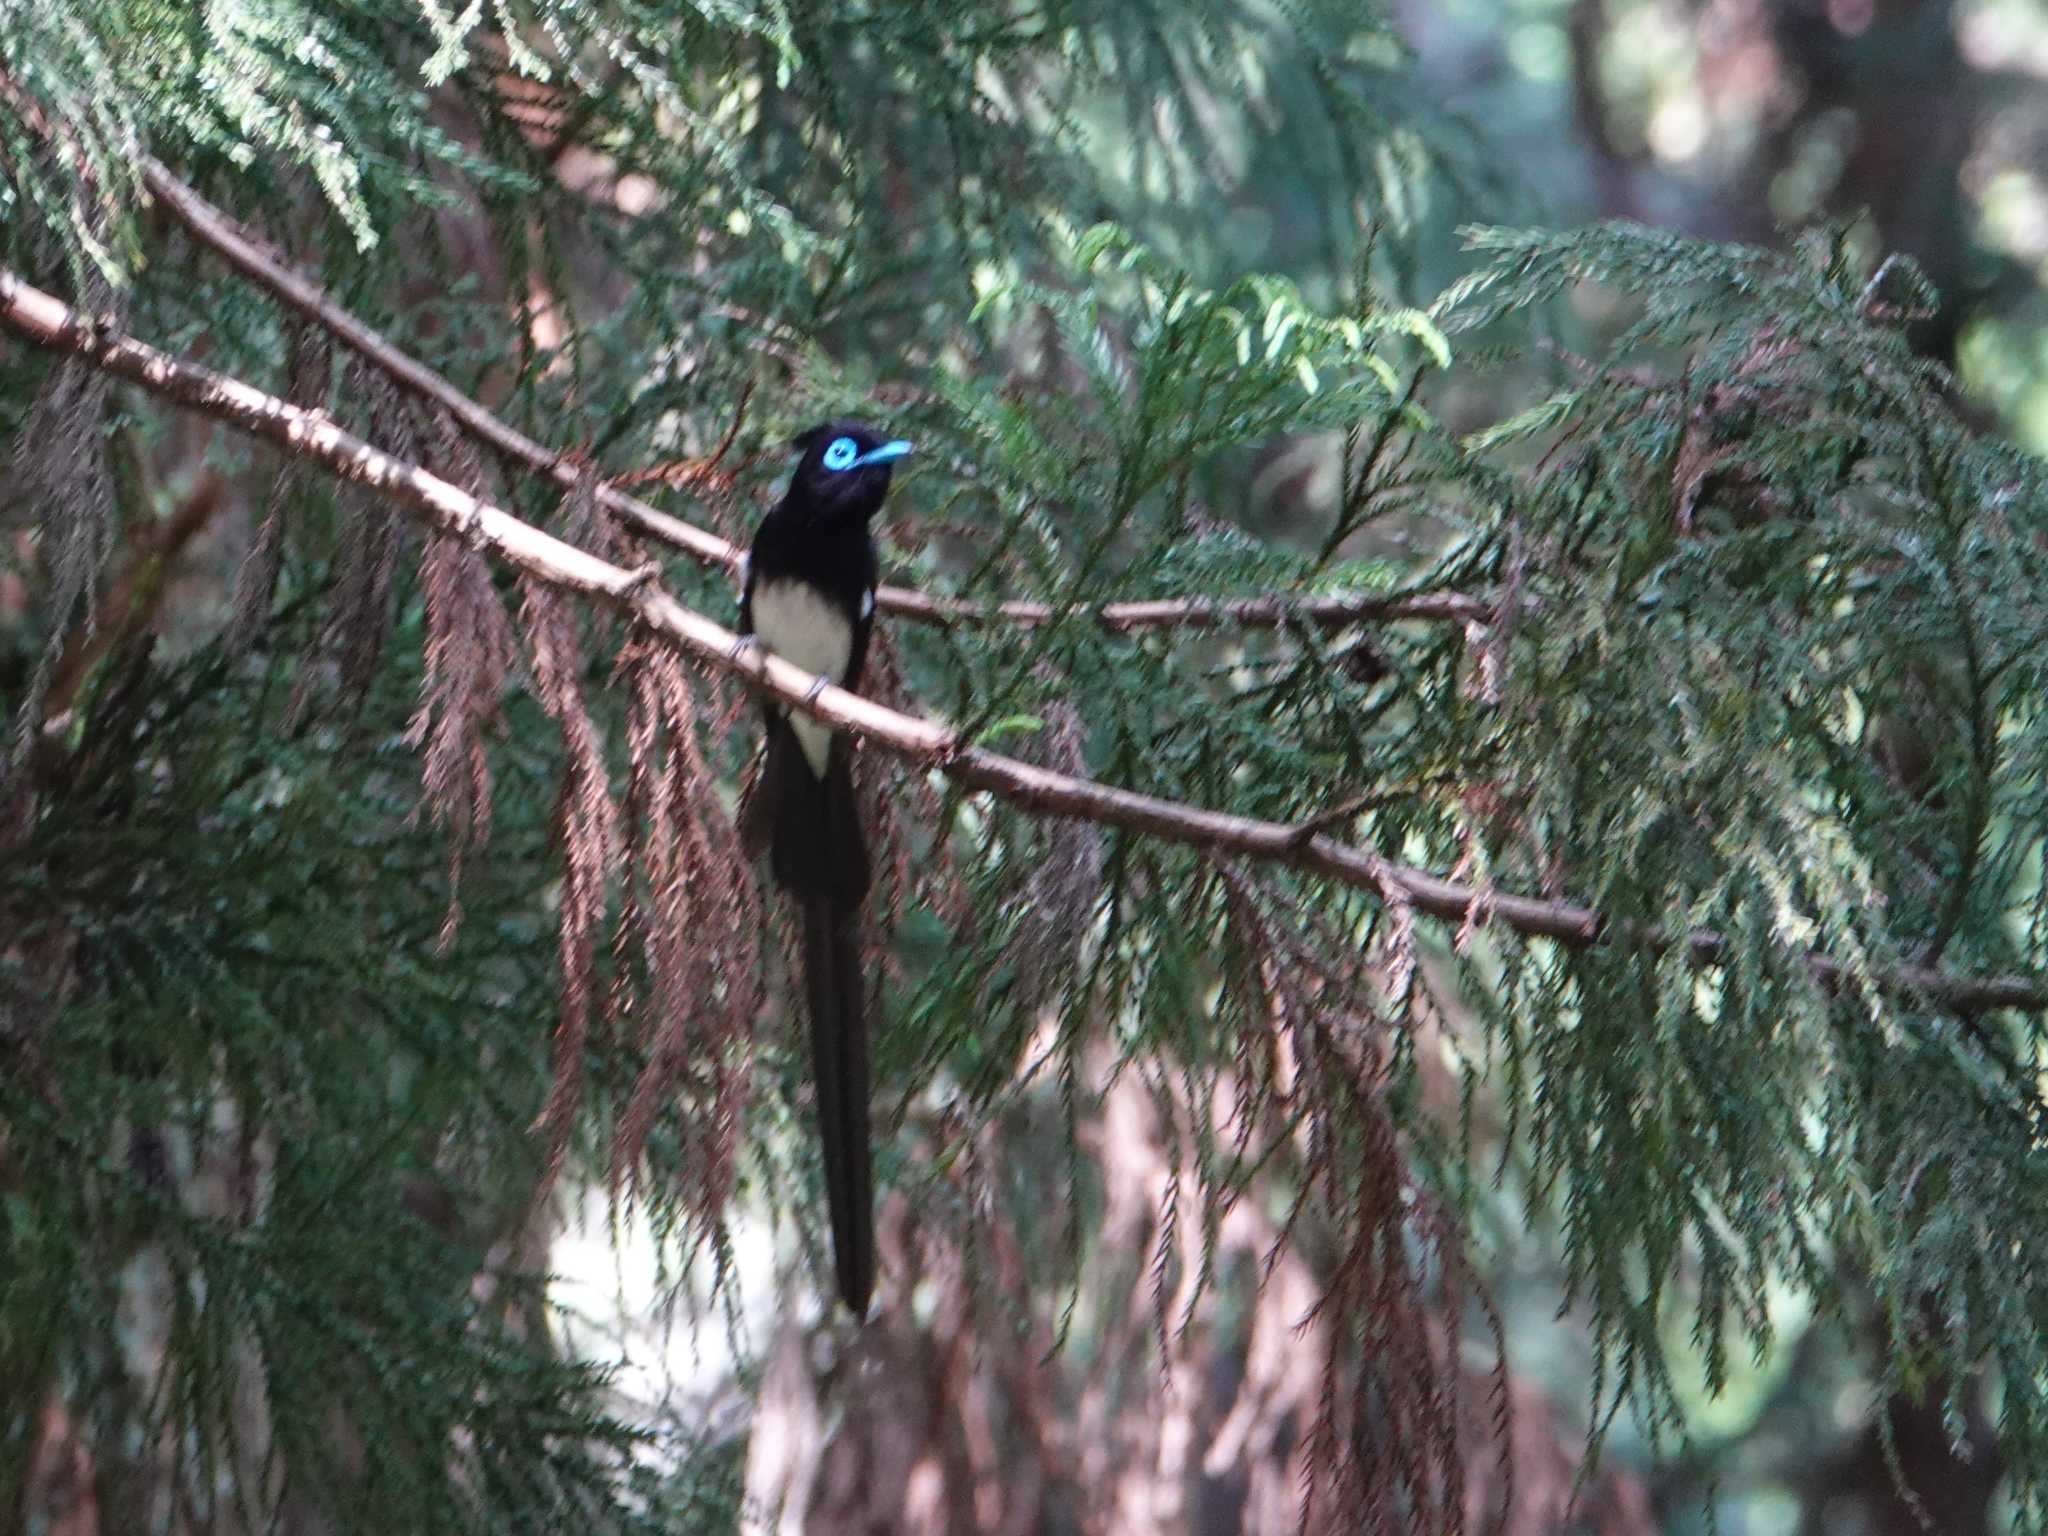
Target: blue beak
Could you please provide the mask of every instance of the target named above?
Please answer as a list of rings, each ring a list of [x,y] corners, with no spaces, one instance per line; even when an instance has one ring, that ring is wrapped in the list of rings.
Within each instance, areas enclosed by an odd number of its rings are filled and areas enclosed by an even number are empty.
[[[852,467],[858,467],[889,462],[909,454],[913,449],[913,444],[906,440],[892,440],[854,459]]]

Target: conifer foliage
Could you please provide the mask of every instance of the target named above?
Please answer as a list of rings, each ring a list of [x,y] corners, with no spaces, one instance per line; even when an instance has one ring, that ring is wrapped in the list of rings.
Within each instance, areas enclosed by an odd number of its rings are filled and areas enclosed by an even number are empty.
[[[1472,189],[1470,139],[1416,102],[1398,46],[1348,4],[915,4],[0,0],[0,706],[0,1519],[19,1525],[89,1501],[103,1529],[728,1529],[760,1487],[714,1448],[688,1460],[556,1342],[540,1294],[551,1193],[594,1180],[655,1218],[679,1267],[735,1293],[734,1222],[820,1208],[785,997],[788,927],[738,850],[752,664],[720,649],[736,546],[784,472],[788,434],[825,415],[888,413],[921,447],[894,500],[862,766],[879,867],[868,938],[889,1003],[878,1059],[884,1317],[848,1358],[921,1363],[949,1487],[998,1487],[1022,1529],[1156,1512],[1196,1426],[1238,1484],[1245,1530],[1465,1530],[1551,1508],[1605,1531],[1645,1528],[1629,1487],[1529,1431],[1550,1409],[1517,1373],[1485,1273],[1549,1217],[1593,1348],[1592,1444],[1625,1407],[1682,1436],[1680,1372],[1719,1388],[1734,1351],[1767,1352],[1784,1296],[1884,1320],[1886,1385],[1945,1392],[1958,1423],[1989,1373],[2020,1523],[2048,1530],[2048,1207],[2040,1118],[2048,470],[1975,428],[1904,336],[1930,300],[1914,270],[1828,231],[1781,255],[1625,228],[1470,234],[1467,275],[1434,298],[1415,291],[1439,209]],[[1340,198],[1289,274],[1237,271],[1189,210],[1260,196],[1245,129]],[[1637,318],[1598,358],[1542,341],[1552,301],[1595,284]],[[1475,433],[1447,424],[1461,387],[1533,390],[1528,406]],[[844,1425],[838,1454],[881,1465],[910,1408]],[[1320,456],[1314,496],[1275,496],[1276,444]],[[1236,1396],[1190,1409],[1207,1350],[1236,1363]],[[811,1528],[851,1528],[823,1461]],[[1106,1424],[1153,1380],[1160,1412]]]

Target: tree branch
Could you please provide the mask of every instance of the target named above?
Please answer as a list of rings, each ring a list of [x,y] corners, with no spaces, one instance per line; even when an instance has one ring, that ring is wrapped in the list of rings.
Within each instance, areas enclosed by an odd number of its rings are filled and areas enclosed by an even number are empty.
[[[1610,924],[1600,913],[1574,903],[1530,899],[1451,881],[1319,834],[1303,839],[1299,828],[1135,793],[972,747],[939,721],[905,714],[827,683],[759,647],[740,648],[738,635],[679,603],[642,568],[629,570],[597,558],[352,435],[323,413],[304,410],[232,378],[175,359],[87,319],[6,269],[0,269],[0,323],[38,346],[80,357],[106,372],[255,436],[386,497],[539,581],[607,603],[686,656],[901,757],[940,770],[964,786],[996,795],[1035,813],[1079,818],[1214,852],[1292,866],[1366,891],[1446,922],[1462,923],[1483,900],[1482,915],[1526,934],[1581,947],[1604,939],[1662,949],[1681,941],[1695,964],[1718,964],[1728,948],[1720,934],[1695,929],[1680,941],[1633,923]],[[1880,972],[1885,988],[1964,1014],[2003,1008],[2048,1010],[2048,988],[2033,977],[1959,978],[1926,966]],[[1809,952],[1806,960],[1817,982],[1832,987],[1852,979],[1836,961]]]
[[[237,270],[415,393],[446,410],[469,434],[566,488],[591,479],[598,505],[630,526],[707,566],[738,569],[742,552],[720,536],[661,511],[612,485],[591,470],[535,442],[367,325],[157,160],[142,158],[142,184],[191,234]],[[1117,632],[1170,627],[1275,628],[1296,623],[1327,627],[1400,620],[1471,622],[1488,619],[1493,605],[1463,594],[1440,593],[1398,597],[1335,595],[1301,599],[1279,596],[1216,600],[1188,599],[1117,602],[1091,611],[1098,624]],[[1036,627],[1054,619],[1052,606],[1023,600],[984,605],[926,595],[913,589],[885,585],[877,591],[877,607],[897,617],[960,627],[1005,623]]]

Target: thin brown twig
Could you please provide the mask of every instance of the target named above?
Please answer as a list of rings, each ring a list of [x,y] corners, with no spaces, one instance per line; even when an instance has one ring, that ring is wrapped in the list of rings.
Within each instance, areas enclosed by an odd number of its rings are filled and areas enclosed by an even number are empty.
[[[108,373],[237,428],[385,497],[543,583],[607,603],[689,658],[899,756],[939,770],[969,789],[988,792],[1035,814],[1076,817],[1204,850],[1286,865],[1373,893],[1381,899],[1450,923],[1462,922],[1483,900],[1488,917],[1522,933],[1577,947],[1610,940],[1661,951],[1681,942],[1694,964],[1718,965],[1729,948],[1721,934],[1698,928],[1679,938],[1631,922],[1610,923],[1602,914],[1574,902],[1523,897],[1446,879],[1319,834],[1302,841],[1295,826],[1184,804],[1037,766],[969,745],[940,721],[899,712],[828,683],[761,647],[742,648],[735,633],[681,604],[660,584],[561,541],[461,489],[350,434],[332,420],[203,367],[178,361],[105,325],[94,323],[9,270],[0,269],[0,324],[37,346],[77,356]],[[1965,1014],[2001,1009],[2048,1010],[2048,986],[2032,976],[1959,977],[1925,966],[1899,966],[1873,977],[1884,988]],[[1805,959],[1815,980],[1827,987],[1854,983],[1846,966],[1810,951]]]
[[[616,475],[595,477],[596,481],[616,487],[654,484],[682,490],[709,488],[721,492],[730,492],[735,482],[735,474],[720,468],[744,423],[753,392],[753,382],[749,380],[743,384],[730,422],[722,438],[709,455],[657,464],[635,471]],[[579,467],[595,468],[579,461]]]
[[[505,455],[569,488],[588,476],[596,479],[595,501],[612,515],[703,565],[737,570],[743,555],[737,546],[709,531],[657,509],[597,475],[572,455],[557,453],[527,437],[351,313],[153,157],[143,157],[141,177],[146,188],[191,234],[237,270],[409,389],[444,408],[463,429]],[[1116,602],[1083,613],[1114,632],[1171,627],[1274,628],[1299,622],[1325,627],[1402,620],[1469,622],[1490,618],[1492,604],[1465,594],[1436,593],[1396,597],[1344,594],[1311,597],[1271,596],[1235,599],[1174,599]],[[974,603],[885,584],[877,593],[877,607],[899,618],[963,627],[1004,623],[1037,627],[1055,619],[1053,605],[1024,601]],[[729,445],[731,433],[708,462],[718,463]]]
[[[1420,784],[1408,784],[1385,790],[1361,793],[1351,796],[1330,809],[1293,824],[1296,841],[1305,842],[1317,834],[1333,830],[1367,811],[1378,809],[1401,800],[1417,797],[1430,788],[1443,786],[1453,782],[1450,775],[1437,775]]]

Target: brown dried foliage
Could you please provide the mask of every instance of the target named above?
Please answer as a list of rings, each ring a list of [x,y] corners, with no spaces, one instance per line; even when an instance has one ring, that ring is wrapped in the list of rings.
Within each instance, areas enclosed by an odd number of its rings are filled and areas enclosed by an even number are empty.
[[[1713,385],[1687,409],[1684,434],[1670,473],[1675,522],[1681,534],[1692,535],[1703,499],[1724,507],[1741,527],[1784,513],[1785,503],[1763,474],[1741,462],[1741,450],[1748,433],[1748,421],[1760,410],[1778,413],[1799,408],[1782,385],[1769,382],[1805,351],[1800,345],[1779,335],[1775,327],[1766,327],[1734,372],[1737,381]],[[1688,380],[1677,389],[1681,400],[1691,393]]]
[[[1502,1508],[1513,1499],[1506,1479],[1510,1400],[1498,1319],[1471,1281],[1454,1216],[1410,1172],[1387,1097],[1397,1021],[1418,1003],[1412,933],[1397,905],[1380,983],[1359,947],[1297,912],[1240,868],[1220,864],[1230,986],[1247,1017],[1238,1030],[1236,1131],[1238,1159],[1243,1160],[1256,1129],[1284,1128],[1297,1153],[1298,1193],[1267,1258],[1268,1274],[1314,1205],[1320,1232],[1336,1249],[1321,1269],[1320,1295],[1302,1326],[1322,1350],[1316,1409],[1302,1456],[1301,1529],[1400,1533],[1466,1529],[1467,1386],[1461,1360],[1464,1313],[1476,1302],[1494,1335],[1493,1430],[1503,1469]]]
[[[1212,1074],[1147,1052],[1114,1062],[1097,1046],[1072,1053],[1087,1107],[1076,1132],[1101,1181],[1102,1222],[1076,1259],[1075,1302],[1088,1317],[1085,1361],[1055,1347],[1063,1323],[1017,1298],[1047,1298],[1052,1253],[1017,1236],[1054,1223],[1067,1193],[1058,1180],[1016,1184],[1000,1165],[1026,1123],[968,1126],[952,1111],[911,1119],[912,1141],[928,1147],[936,1186],[884,1204],[879,1227],[884,1277],[910,1277],[934,1303],[927,1314],[886,1302],[860,1343],[863,1396],[888,1408],[849,1420],[825,1446],[813,1486],[791,1490],[813,1530],[867,1530],[883,1519],[904,1531],[1064,1527],[1090,1532],[1161,1533],[1205,1526],[1251,1532],[1468,1531],[1511,1518],[1531,1471],[1550,1514],[1574,1512],[1573,1458],[1548,1414],[1523,1429],[1510,1406],[1542,1399],[1507,1376],[1498,1324],[1467,1271],[1452,1216],[1412,1174],[1388,1099],[1396,1019],[1416,1010],[1412,937],[1397,925],[1379,965],[1233,866],[1220,870],[1231,986],[1240,1006],[1237,1059]],[[1463,1360],[1463,1319],[1475,1303],[1493,1334],[1492,1366],[1478,1369]],[[1641,1498],[1611,1504],[1602,1478],[1599,1530],[1625,1532]],[[1214,1282],[1224,1273],[1256,1280],[1248,1306]],[[1018,1197],[1042,1208],[1011,1219]]]
[[[391,621],[391,597],[405,533],[405,519],[382,496],[359,491],[347,498],[352,508],[335,555],[335,577],[318,649],[331,666],[336,708],[345,715],[360,704],[376,674]],[[358,361],[350,365],[344,397],[368,400],[369,438],[401,459],[418,461],[419,447],[405,400],[382,372]],[[294,727],[303,719],[311,703],[315,672],[309,667],[296,685],[287,718]]]
[[[1042,847],[1019,894],[1020,920],[1008,954],[1015,968],[1016,993],[1023,1007],[1044,1007],[1068,992],[1103,892],[1104,836],[1101,828],[1083,820],[1061,818],[1041,822]],[[1087,772],[1084,733],[1079,711],[1064,700],[1044,708],[1045,728],[1037,737],[1035,760],[1060,772],[1082,775]]]
[[[105,418],[112,379],[81,359],[56,362],[45,377],[16,436],[8,468],[6,494],[0,505],[18,508],[39,528],[45,583],[42,605],[47,618],[47,639],[26,692],[15,711],[17,729],[12,746],[0,750],[0,785],[12,778],[43,718],[45,696],[73,624],[92,634],[97,618],[97,582],[115,547],[115,487],[107,460]],[[81,306],[98,308],[119,324],[113,292],[94,274],[91,292],[81,296]]]
[[[919,905],[930,910],[955,933],[964,933],[973,916],[973,904],[951,839],[943,834],[948,821],[944,795],[930,773],[878,752],[856,752],[854,763],[864,825],[868,827],[876,879],[867,907],[871,943],[885,939]],[[871,639],[862,681],[862,693],[892,709],[913,709],[894,647],[886,633],[878,629]],[[883,962],[893,968],[896,963],[892,953]]]
[[[492,782],[486,739],[501,727],[504,686],[519,656],[518,642],[483,555],[450,534],[430,532],[420,569],[427,624],[422,692],[405,734],[407,743],[421,752],[426,805],[434,821],[448,831],[450,903],[438,943],[444,950],[452,943],[461,920],[460,883],[466,858],[488,841],[492,810]],[[480,494],[483,469],[442,413],[436,413],[431,424],[440,450],[437,471]]]
[[[1583,1536],[1655,1536],[1660,1527],[1649,1489],[1638,1474],[1610,1463],[1596,1469],[1587,1467],[1585,1433],[1544,1389],[1517,1375],[1507,1385],[1512,1406],[1507,1456],[1498,1462],[1482,1461],[1473,1466],[1467,1489],[1468,1529],[1477,1529],[1483,1520],[1494,1520],[1492,1536],[1554,1536],[1565,1531]],[[1490,1395],[1495,1390],[1490,1384],[1468,1379],[1469,1396]]]
[[[1091,1536],[1160,1536],[1197,1530],[1287,1536],[1303,1530],[1302,1495],[1334,1355],[1356,1420],[1379,1407],[1382,1370],[1359,1362],[1356,1320],[1322,1300],[1348,1251],[1334,1214],[1317,1205],[1285,1243],[1273,1194],[1300,1171],[1284,1154],[1265,1163],[1258,1196],[1230,1202],[1213,1238],[1230,1275],[1264,1275],[1254,1296],[1194,1285],[1204,1236],[1187,1214],[1202,1196],[1185,1147],[1192,1125],[1230,1120],[1231,1073],[1200,1084],[1186,1074],[1147,1072],[1092,1043],[1076,1053],[1090,1104],[1076,1131],[1100,1178],[1101,1219],[1073,1277],[1087,1348],[1058,1348],[1059,1302],[1047,1276],[1061,1261],[1040,1236],[1071,1187],[1040,1176],[1059,1133],[1020,1102],[977,1127],[955,1106],[910,1114],[905,1141],[922,1186],[886,1197],[877,1215],[885,1300],[832,1375],[857,1379],[863,1412],[832,1415],[832,1392],[802,1359],[775,1373],[757,1401],[746,1498],[813,1533],[1073,1530]],[[1583,1436],[1538,1386],[1459,1361],[1442,1309],[1457,1300],[1436,1284],[1432,1305],[1411,1312],[1427,1335],[1409,1355],[1426,1356],[1462,1415],[1463,1509],[1441,1500],[1394,1528],[1411,1532],[1497,1528],[1501,1536],[1584,1530],[1604,1536],[1640,1536],[1656,1528],[1641,1484],[1621,1472],[1582,1475]],[[1163,1340],[1142,1301],[1144,1268],[1165,1241],[1187,1306]],[[1348,1509],[1322,1497],[1309,1531],[1369,1529],[1369,1504]]]
[[[426,802],[434,821],[448,831],[450,906],[439,940],[444,949],[452,942],[461,918],[460,883],[466,857],[488,841],[492,809],[492,783],[486,739],[501,727],[502,690],[518,656],[518,642],[483,557],[454,537],[437,532],[429,538],[421,568],[428,629],[421,696],[406,729],[405,741],[421,752]]]
[[[1050,1326],[1019,1303],[1033,1292],[1028,1236],[1007,1222],[988,1219],[996,1191],[1005,1181],[1002,1136],[993,1125],[977,1130],[950,1119],[940,1130],[955,1153],[949,1160],[937,1211],[903,1199],[887,1202],[879,1222],[885,1274],[915,1275],[933,1301],[928,1312],[888,1307],[862,1330],[858,1363],[865,1412],[844,1416],[822,1450],[809,1488],[749,1487],[769,1502],[784,1493],[805,1505],[803,1529],[816,1534],[891,1530],[909,1536],[966,1531],[1015,1536],[1051,1529],[1100,1530],[1099,1524],[1072,1518],[1071,1493],[1079,1478]],[[965,1228],[946,1214],[964,1209],[977,1217]]]
[[[562,992],[550,1089],[537,1128],[546,1140],[546,1168],[534,1201],[540,1202],[559,1175],[583,1093],[590,1018],[598,986],[597,951],[605,911],[608,872],[615,866],[620,840],[619,817],[610,792],[602,745],[583,693],[583,647],[575,608],[563,594],[529,578],[522,581],[521,627],[529,647],[536,696],[561,731],[565,755],[564,780],[556,805],[556,832],[564,853],[564,876],[559,908],[559,946]]]
[[[285,514],[310,470],[303,459],[286,454],[273,481],[254,540],[238,571],[227,643],[232,653],[243,654],[268,619],[282,562]],[[332,353],[325,330],[301,321],[292,328],[288,397],[293,403],[313,410],[324,406],[327,396]]]
[[[631,769],[624,813],[629,862],[614,948],[619,960],[607,1011],[617,1023],[637,1025],[644,1060],[616,1129],[612,1152],[613,1183],[620,1186],[633,1180],[656,1115],[667,1104],[681,1102],[679,1161],[695,1173],[684,1205],[701,1224],[715,1223],[731,1193],[752,1061],[753,1026],[762,1002],[761,899],[701,748],[697,692],[675,652],[644,638],[632,642],[617,667],[628,684],[628,735]],[[636,998],[631,982],[637,954],[645,990]]]
[[[121,558],[113,564],[98,598],[98,619],[92,626],[74,626],[64,641],[44,703],[45,716],[54,721],[72,708],[86,684],[113,654],[130,649],[136,640],[152,633],[162,609],[169,578],[187,547],[201,534],[226,499],[227,481],[216,470],[202,469],[164,516],[132,524]]]
[[[637,540],[632,539],[621,522],[605,513],[599,505],[589,464],[578,455],[566,455],[585,471],[565,493],[559,520],[560,536],[567,542],[609,561],[630,568],[642,565],[643,556]]]

